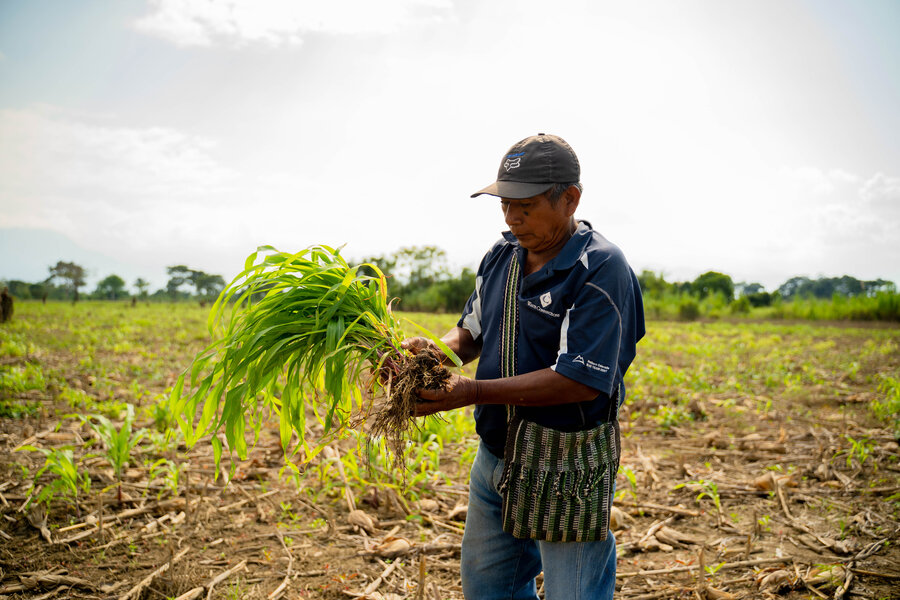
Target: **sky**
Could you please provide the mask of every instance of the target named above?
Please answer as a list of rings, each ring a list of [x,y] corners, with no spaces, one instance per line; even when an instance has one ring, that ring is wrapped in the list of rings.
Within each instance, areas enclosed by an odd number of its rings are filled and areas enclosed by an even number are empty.
[[[505,228],[498,198],[468,196],[492,181],[508,146],[540,131],[565,137],[579,156],[585,191],[577,213],[623,250],[634,270],[652,269],[677,282],[713,269],[773,289],[794,275],[900,279],[900,3],[893,0],[679,0],[610,1],[468,0],[103,0],[0,0],[0,235],[21,252],[0,255],[0,277],[35,281],[48,273],[23,255],[38,252],[26,242],[61,237],[97,261],[86,265],[95,279],[118,267],[129,282],[139,276],[163,287],[167,265],[183,264],[231,279],[258,244],[296,251],[312,244],[343,245],[349,258],[386,254],[405,246],[438,245],[454,267],[475,266]]]

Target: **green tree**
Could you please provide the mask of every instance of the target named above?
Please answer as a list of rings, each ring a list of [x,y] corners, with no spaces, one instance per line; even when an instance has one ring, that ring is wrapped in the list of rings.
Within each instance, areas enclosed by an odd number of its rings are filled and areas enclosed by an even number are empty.
[[[126,283],[122,278],[115,274],[111,274],[99,282],[94,293],[96,297],[114,300],[126,295],[125,287]]]
[[[7,287],[9,294],[18,299],[27,299],[32,297],[30,289],[31,285],[26,282],[18,280],[10,280],[6,281],[0,282],[0,288]]]
[[[368,263],[378,267],[389,280],[390,295],[399,298],[403,310],[448,312],[456,312],[461,310],[474,289],[476,274],[471,268],[464,268],[459,275],[452,275],[447,265],[446,254],[442,249],[432,246],[403,247],[390,255],[365,257],[360,263]],[[374,275],[374,270],[363,267],[362,272],[369,275]]]
[[[444,308],[445,301],[436,286],[452,280],[446,261],[446,253],[440,248],[433,246],[413,246],[402,248],[390,255],[366,258],[361,262],[375,264],[389,280],[390,294],[400,299],[402,310],[440,310]],[[474,287],[474,283],[466,295],[466,299]],[[370,271],[363,268],[363,272]]]
[[[434,246],[425,246],[423,247],[405,247],[395,253],[395,271],[400,279],[405,282],[404,289],[409,291],[420,290],[428,287],[437,281],[448,277],[449,273],[446,263],[446,255],[445,251]]]
[[[135,280],[133,285],[138,291],[138,295],[142,298],[147,298],[147,290],[149,287],[149,282],[140,277]]]
[[[173,299],[178,296],[179,289],[183,284],[188,284],[194,287],[196,296],[208,299],[217,296],[227,284],[221,275],[209,274],[200,270],[192,269],[185,265],[175,265],[167,268],[167,272],[170,278],[167,284],[167,290]]]
[[[799,297],[805,298],[812,297],[823,299],[829,299],[835,296],[845,297],[868,296],[874,296],[880,292],[891,292],[897,290],[891,281],[880,279],[866,281],[860,280],[851,276],[846,275],[839,277],[822,277],[815,279],[799,276],[791,278],[781,285],[778,290],[782,297],[789,301]]]
[[[443,311],[450,312],[461,312],[465,304],[469,297],[475,289],[476,273],[471,268],[465,267],[458,277],[454,277],[437,283],[433,287],[437,289],[439,296],[442,300],[438,308]]]
[[[714,293],[721,293],[729,303],[734,299],[734,284],[730,276],[725,274],[713,271],[708,271],[700,276],[691,283],[691,289],[702,298]]]
[[[51,291],[51,285],[45,282],[39,282],[35,283],[29,284],[29,293],[31,298],[45,300]]]
[[[62,279],[73,292],[72,301],[77,303],[79,296],[78,289],[85,284],[85,279],[86,272],[83,267],[73,262],[58,261],[55,266],[48,267],[50,272],[50,276],[47,281],[51,281],[54,279]]]
[[[741,282],[733,284],[736,297],[747,296],[764,292],[766,291],[763,285],[759,283],[752,283]]]
[[[664,277],[662,273],[657,274],[653,271],[644,269],[641,273],[638,279],[642,293],[657,296],[661,295],[670,289],[674,285],[665,281]]]
[[[226,285],[224,278],[220,275],[207,274],[204,271],[191,271],[190,281],[195,288],[198,296],[205,298],[212,298],[218,295]]]
[[[166,288],[173,300],[178,296],[179,287],[190,281],[192,271],[185,265],[177,265],[173,266],[167,267],[167,273],[170,278],[167,283]]]

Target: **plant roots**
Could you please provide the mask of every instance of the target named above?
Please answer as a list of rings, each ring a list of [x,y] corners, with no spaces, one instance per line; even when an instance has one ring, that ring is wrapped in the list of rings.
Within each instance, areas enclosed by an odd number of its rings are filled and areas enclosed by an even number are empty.
[[[376,413],[371,432],[371,436],[383,436],[387,446],[394,455],[395,464],[401,464],[405,442],[411,428],[415,427],[414,407],[420,400],[416,393],[416,389],[446,389],[451,374],[447,368],[443,367],[435,354],[429,350],[423,350],[416,355],[408,357],[400,366],[399,371],[393,379],[389,399]]]

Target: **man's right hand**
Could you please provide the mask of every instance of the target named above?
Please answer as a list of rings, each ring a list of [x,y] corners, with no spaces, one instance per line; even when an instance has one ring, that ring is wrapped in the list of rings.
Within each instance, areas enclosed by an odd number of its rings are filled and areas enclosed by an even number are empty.
[[[475,359],[479,356],[481,348],[480,342],[475,342],[468,330],[459,327],[455,327],[445,334],[441,339],[461,360],[464,365]],[[431,339],[424,337],[411,337],[404,339],[401,343],[401,348],[415,354],[430,348],[446,367],[453,363],[446,355]]]
[[[413,337],[404,339],[401,343],[401,348],[409,351],[415,355],[426,349],[430,349],[440,360],[442,364],[447,361],[447,357],[437,346],[432,340],[424,337]]]

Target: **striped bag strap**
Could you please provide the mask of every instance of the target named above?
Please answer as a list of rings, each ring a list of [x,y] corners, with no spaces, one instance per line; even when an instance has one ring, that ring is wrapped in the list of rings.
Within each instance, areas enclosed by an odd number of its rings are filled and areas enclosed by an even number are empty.
[[[517,253],[513,251],[509,266],[505,288],[503,313],[500,325],[500,342],[499,346],[500,358],[500,377],[511,377],[517,375],[517,336],[519,323],[518,306],[517,298],[520,284],[520,266]],[[514,411],[512,405],[507,405],[507,412],[508,422],[512,417]]]

